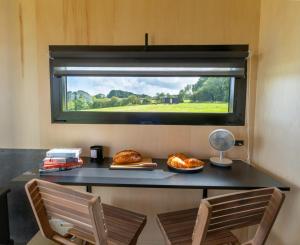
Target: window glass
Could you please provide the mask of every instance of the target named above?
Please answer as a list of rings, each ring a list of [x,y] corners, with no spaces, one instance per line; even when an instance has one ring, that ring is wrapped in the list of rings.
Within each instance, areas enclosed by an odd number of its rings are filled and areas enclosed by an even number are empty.
[[[64,84],[63,111],[100,112],[111,112],[174,113],[232,113],[233,104],[233,99],[235,77],[172,77],[164,77],[108,76],[66,76],[64,80]]]

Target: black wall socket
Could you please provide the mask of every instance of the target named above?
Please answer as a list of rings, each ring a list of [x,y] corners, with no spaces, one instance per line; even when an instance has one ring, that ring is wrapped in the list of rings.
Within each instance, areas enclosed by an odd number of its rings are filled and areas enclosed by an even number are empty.
[[[244,146],[244,140],[235,140],[235,146]]]

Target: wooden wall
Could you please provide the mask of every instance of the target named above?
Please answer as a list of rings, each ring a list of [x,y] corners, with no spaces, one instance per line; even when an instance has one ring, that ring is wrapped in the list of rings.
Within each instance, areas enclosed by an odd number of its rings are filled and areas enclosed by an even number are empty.
[[[254,162],[260,167],[291,185],[291,192],[287,194],[285,203],[269,239],[268,244],[277,245],[286,244],[291,245],[295,245],[299,244],[300,238],[299,230],[300,210],[300,181],[299,177],[300,169],[299,153],[300,145],[300,98],[299,94],[300,88],[300,1],[290,0],[262,0],[260,39],[260,57],[259,62],[257,95],[255,121]]]
[[[40,148],[76,146],[83,147],[86,153],[89,146],[95,144],[102,144],[109,147],[105,154],[111,155],[116,151],[125,148],[134,148],[148,155],[160,157],[164,157],[171,152],[180,150],[201,157],[206,157],[214,152],[209,148],[207,139],[208,135],[215,127],[201,126],[171,126],[107,125],[55,125],[50,122],[50,90],[48,58],[48,45],[55,44],[109,44],[113,45],[132,44],[143,44],[144,32],[150,33],[150,44],[249,44],[253,55],[251,59],[251,74],[249,82],[249,93],[255,93],[256,56],[258,47],[258,39],[260,0],[254,0],[190,0],[186,1],[174,0],[151,0],[147,1],[131,0],[13,0],[18,26],[13,31],[18,34],[15,38],[18,43],[16,48],[18,52],[16,65],[9,68],[8,72],[15,71],[19,79],[15,84],[13,95],[16,100],[14,107],[16,124],[14,128],[14,139],[13,146],[21,148]],[[229,127],[239,137],[248,140],[248,127]],[[232,157],[245,159],[247,155],[247,147],[242,147],[231,152]],[[254,105],[253,94],[248,97],[250,115],[253,111]],[[0,139],[1,146],[6,146],[6,139]],[[253,121],[251,115],[248,119],[250,129]]]
[[[7,11],[10,7],[8,1],[0,1],[0,141],[3,146],[9,147],[13,147],[13,143],[11,134],[12,130],[12,116],[11,112],[13,108],[12,107],[12,84],[10,81],[11,77],[7,71],[12,60],[9,57],[9,51],[13,48],[10,43],[11,36],[9,36],[9,27],[11,20],[9,17],[9,12]]]
[[[37,44],[35,26],[36,26],[35,9],[34,1],[0,0],[0,77],[0,103],[0,147],[19,148],[40,148],[39,125],[39,119],[40,115],[38,109],[40,99],[42,100],[38,92],[37,55]]]

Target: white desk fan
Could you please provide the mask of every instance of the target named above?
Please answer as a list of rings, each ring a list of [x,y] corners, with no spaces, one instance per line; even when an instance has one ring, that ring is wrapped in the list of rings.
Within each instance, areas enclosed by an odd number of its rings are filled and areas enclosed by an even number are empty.
[[[224,157],[224,152],[225,152],[231,149],[235,144],[235,138],[233,134],[228,130],[224,129],[217,129],[210,133],[209,138],[209,142],[212,148],[216,149],[220,153],[219,157],[212,157],[210,158],[210,162],[214,165],[224,167],[230,166],[232,164],[232,160]]]

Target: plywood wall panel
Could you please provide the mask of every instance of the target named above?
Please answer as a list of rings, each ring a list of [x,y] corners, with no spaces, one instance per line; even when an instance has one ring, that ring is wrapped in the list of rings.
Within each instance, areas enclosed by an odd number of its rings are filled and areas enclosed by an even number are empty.
[[[65,39],[65,43],[68,44],[68,43],[77,45],[84,44],[89,44],[89,40],[88,23],[88,11],[86,1],[78,0],[66,0],[62,2],[63,16],[63,30]]]
[[[299,244],[300,238],[299,230],[300,208],[300,181],[299,177],[300,167],[299,163],[300,127],[300,99],[299,95],[300,87],[300,50],[299,46],[300,40],[300,1],[284,0],[263,0],[262,4],[260,38],[260,56],[258,74],[255,121],[254,148],[253,155],[255,163],[267,172],[287,182],[291,185],[291,192],[287,193],[286,200],[273,229],[267,244],[278,245],[285,244],[294,245]]]
[[[0,83],[0,144],[4,147],[13,147],[13,142],[11,133],[12,131],[12,123],[11,125],[12,117],[11,111],[12,109],[12,84],[10,81],[10,76],[7,71],[9,66],[9,51],[10,47],[9,24],[10,24],[9,19],[9,12],[7,11],[9,8],[9,1],[0,0],[0,5],[0,76],[1,74]]]
[[[37,100],[39,88],[37,64],[37,48],[36,18],[35,5],[34,1],[18,1],[18,32],[19,50],[18,48],[19,57],[16,62],[12,66],[14,69],[13,74],[15,74],[14,87],[14,91],[13,95],[14,99],[14,106],[13,110],[14,116],[13,120],[14,124],[13,134],[14,142],[24,146],[27,145],[28,148],[35,148],[39,146],[39,104]],[[12,30],[16,30],[14,27]]]
[[[115,0],[105,0],[101,1],[97,0],[86,0],[87,18],[87,34],[90,45],[110,45],[114,44],[115,17]]]

